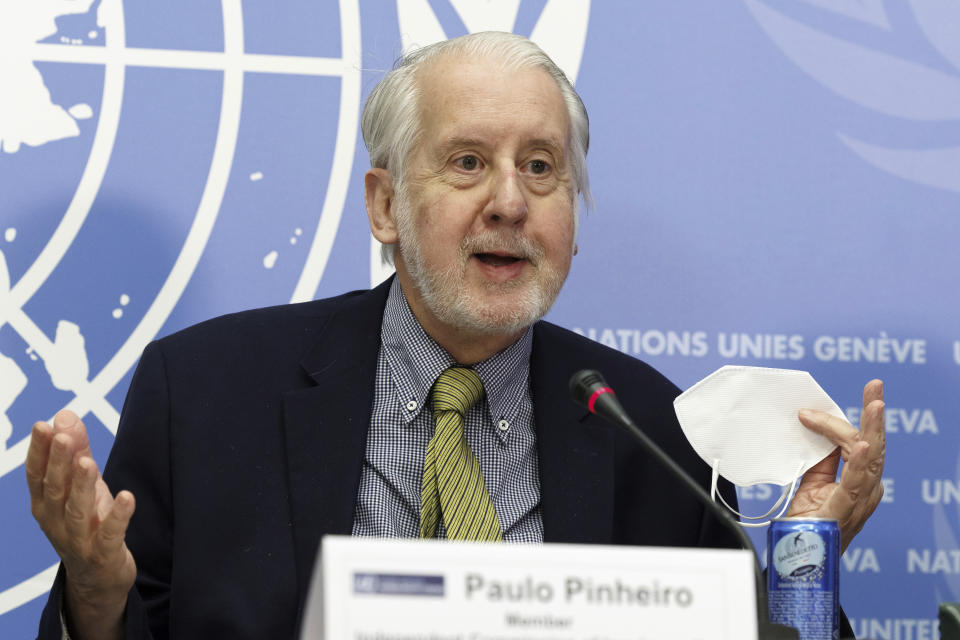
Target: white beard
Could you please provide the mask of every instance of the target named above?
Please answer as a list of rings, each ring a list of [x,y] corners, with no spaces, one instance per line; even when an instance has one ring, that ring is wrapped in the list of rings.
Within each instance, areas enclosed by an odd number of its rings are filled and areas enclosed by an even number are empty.
[[[399,188],[394,201],[394,214],[397,226],[399,249],[408,272],[429,311],[444,324],[475,334],[510,335],[519,333],[544,316],[553,304],[566,278],[566,273],[545,264],[543,248],[519,232],[491,231],[465,238],[459,248],[459,261],[441,272],[431,271],[424,263],[421,247],[413,219],[413,210],[405,189]],[[513,256],[528,260],[534,276],[502,283],[485,283],[484,288],[489,295],[481,297],[466,286],[466,267],[473,254],[504,250]]]

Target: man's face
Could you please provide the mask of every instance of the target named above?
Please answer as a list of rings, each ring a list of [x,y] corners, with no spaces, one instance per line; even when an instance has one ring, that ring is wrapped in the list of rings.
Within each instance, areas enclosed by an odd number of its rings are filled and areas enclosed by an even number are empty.
[[[540,69],[506,71],[492,61],[442,58],[420,71],[422,136],[407,165],[407,178],[393,204],[400,242],[395,264],[410,305],[425,326],[437,321],[444,327],[472,333],[515,335],[544,315],[556,298],[569,270],[574,240],[574,194],[567,145],[570,122],[563,98],[553,79]]]

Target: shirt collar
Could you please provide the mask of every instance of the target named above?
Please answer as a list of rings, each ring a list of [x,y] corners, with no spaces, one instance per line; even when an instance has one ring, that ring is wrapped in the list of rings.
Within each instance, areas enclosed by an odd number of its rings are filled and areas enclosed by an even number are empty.
[[[444,370],[457,364],[454,358],[426,333],[412,312],[398,281],[395,277],[391,286],[385,308],[381,330],[381,347],[389,367],[392,380],[405,422],[409,425],[424,407],[434,382]],[[500,420],[514,421],[524,399],[529,380],[529,361],[532,344],[532,329],[528,328],[521,338],[502,351],[473,366],[484,384],[491,421],[495,424]]]

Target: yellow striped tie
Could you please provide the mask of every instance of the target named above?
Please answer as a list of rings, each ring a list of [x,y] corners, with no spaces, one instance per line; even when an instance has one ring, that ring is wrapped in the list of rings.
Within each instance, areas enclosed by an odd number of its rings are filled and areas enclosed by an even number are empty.
[[[476,541],[503,541],[500,525],[477,460],[464,437],[464,415],[484,394],[483,384],[476,372],[469,368],[452,367],[441,374],[432,388],[432,404],[436,426],[434,435],[428,443],[424,467],[421,503],[420,538],[436,538],[441,514],[448,539]]]

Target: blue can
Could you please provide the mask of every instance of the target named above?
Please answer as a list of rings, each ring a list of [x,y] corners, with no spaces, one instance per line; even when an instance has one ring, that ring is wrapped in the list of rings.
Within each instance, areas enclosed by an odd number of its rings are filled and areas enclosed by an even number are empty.
[[[798,629],[801,640],[835,640],[839,638],[840,609],[839,598],[840,531],[836,519],[814,518],[782,518],[774,520],[768,531],[767,546],[767,580],[770,618],[771,622],[787,625]]]

